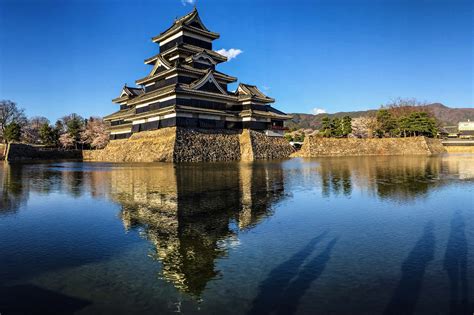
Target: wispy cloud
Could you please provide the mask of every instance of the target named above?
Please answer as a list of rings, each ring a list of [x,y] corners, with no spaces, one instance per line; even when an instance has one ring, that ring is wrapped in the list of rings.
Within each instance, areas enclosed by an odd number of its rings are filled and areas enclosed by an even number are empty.
[[[271,89],[271,88],[265,85],[262,86],[263,90],[268,91]]]
[[[320,114],[324,114],[328,112],[324,109],[320,108],[313,108],[312,110],[312,114],[316,115]]]
[[[232,49],[223,49],[217,50],[217,54],[218,53],[227,57],[229,61],[235,58],[243,52],[242,50],[238,49],[230,48]]]
[[[196,1],[197,0],[181,0],[182,5],[184,6],[189,5],[193,5]]]

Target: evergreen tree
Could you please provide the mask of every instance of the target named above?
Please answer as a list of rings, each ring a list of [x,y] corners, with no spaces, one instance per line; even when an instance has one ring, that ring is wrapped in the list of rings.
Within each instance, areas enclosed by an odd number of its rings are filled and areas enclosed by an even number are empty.
[[[21,127],[18,123],[14,122],[11,123],[5,127],[4,134],[4,139],[8,142],[16,142],[20,141],[21,135]]]
[[[331,129],[331,121],[329,117],[327,116],[325,116],[322,120],[321,133],[323,137],[331,137],[332,134]]]
[[[377,131],[377,134],[381,137],[383,137],[387,135],[392,136],[394,131],[397,127],[396,121],[393,118],[389,110],[381,108],[377,113],[377,120],[379,127]]]
[[[408,119],[411,125],[411,129],[412,135],[417,136],[421,136],[432,137],[436,136],[437,133],[436,120],[428,115],[428,113],[424,112],[414,112],[409,115]]]
[[[341,118],[335,117],[331,122],[331,135],[335,137],[342,137],[343,135],[343,131]]]
[[[66,123],[67,128],[67,132],[71,135],[76,142],[80,140],[80,134],[83,128],[84,123],[83,120],[76,116],[74,116]]]
[[[55,125],[54,129],[60,134],[64,133],[65,131],[64,123],[60,120],[57,120],[55,124]]]
[[[344,137],[347,137],[351,132],[352,134],[352,118],[349,116],[344,116],[342,120],[341,126],[342,130],[341,129],[343,138]]]
[[[25,125],[27,120],[23,109],[19,108],[16,103],[8,100],[0,100],[0,139],[7,140],[4,134],[7,126],[13,123],[17,124],[20,128]]]
[[[52,128],[49,124],[45,123],[41,127],[39,131],[40,139],[43,144],[50,146],[57,146],[58,144],[59,135],[56,129]]]
[[[77,144],[81,139],[81,133],[84,128],[84,119],[79,115],[74,113],[64,117],[61,119],[62,123],[63,129],[67,129],[62,133],[66,132],[68,135],[68,137],[63,137],[63,139],[67,139],[67,146],[70,147],[74,146],[77,150]],[[61,125],[57,123],[57,127],[61,127]],[[69,144],[72,140],[72,145]],[[64,136],[61,133],[60,136]]]

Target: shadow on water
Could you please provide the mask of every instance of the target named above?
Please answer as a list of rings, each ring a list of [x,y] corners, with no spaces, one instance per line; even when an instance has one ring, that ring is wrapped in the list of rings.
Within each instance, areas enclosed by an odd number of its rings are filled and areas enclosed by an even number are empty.
[[[295,311],[299,300],[310,286],[312,282],[318,278],[322,273],[330,257],[330,253],[335,244],[338,239],[333,239],[327,246],[325,250],[307,263],[301,268],[305,261],[313,252],[316,245],[327,235],[327,231],[311,240],[308,244],[295,254],[288,260],[279,265],[270,272],[266,280],[264,280],[260,286],[260,292],[253,302],[252,308],[248,314],[267,314],[277,312],[283,314],[290,314]]]
[[[0,311],[3,314],[72,314],[91,304],[89,301],[65,295],[29,284],[20,285],[4,287],[0,287]]]
[[[305,265],[298,275],[296,279],[294,279],[284,293],[285,298],[283,303],[278,310],[277,314],[291,314],[295,313],[301,298],[309,288],[312,282],[316,280],[323,272],[330,258],[330,254],[338,239],[339,238],[334,238],[327,245],[323,252],[322,252]]]
[[[467,271],[468,244],[465,233],[465,223],[460,211],[456,211],[451,221],[451,227],[444,260],[444,268],[447,272],[450,283],[450,314],[468,314],[469,308],[469,293]]]
[[[385,314],[411,314],[413,313],[420,295],[422,283],[426,268],[429,262],[433,260],[434,257],[435,241],[433,230],[434,226],[432,222],[428,222],[425,226],[423,234],[402,265],[402,275],[394,294],[385,311]]]

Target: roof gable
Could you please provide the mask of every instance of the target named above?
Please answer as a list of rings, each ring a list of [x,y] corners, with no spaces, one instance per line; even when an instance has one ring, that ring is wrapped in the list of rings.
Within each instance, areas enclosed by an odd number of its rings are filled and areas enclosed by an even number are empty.
[[[159,69],[163,68],[166,70],[168,70],[172,68],[171,64],[167,61],[160,55],[158,55],[157,59],[153,68],[149,75],[149,76],[153,76],[154,75],[158,72],[160,72]]]
[[[186,61],[196,61],[212,65],[216,65],[217,63],[206,51],[202,51],[200,52],[195,54],[187,58]]]
[[[143,90],[139,88],[134,88],[124,85],[124,86],[119,97],[119,98],[126,97],[132,98],[133,97],[143,94]]]
[[[235,93],[238,97],[239,96],[254,98],[254,97],[259,99],[271,102],[275,101],[274,100],[263,93],[255,86],[242,83],[240,83]]]
[[[224,95],[228,94],[220,85],[215,78],[212,71],[209,71],[205,76],[198,80],[190,84],[190,88],[197,90],[201,89],[204,85],[212,84],[216,87],[217,91],[218,91]]]
[[[194,9],[190,14],[190,15],[186,17],[186,18],[183,22],[183,24],[189,26],[197,28],[205,31],[210,32],[209,29],[207,29],[200,18],[199,14],[196,8],[194,8]]]
[[[154,42],[163,40],[168,37],[174,34],[180,30],[185,29],[199,33],[204,36],[206,36],[215,39],[219,37],[219,34],[213,32],[208,29],[203,23],[199,16],[198,12],[195,7],[193,11],[180,18],[176,19],[172,25],[169,28],[152,39]]]

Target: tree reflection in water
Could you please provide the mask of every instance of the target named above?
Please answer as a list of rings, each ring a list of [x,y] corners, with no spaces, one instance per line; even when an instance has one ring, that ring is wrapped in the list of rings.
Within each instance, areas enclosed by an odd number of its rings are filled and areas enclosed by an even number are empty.
[[[323,197],[337,196],[341,193],[346,196],[350,196],[354,187],[376,193],[379,198],[402,202],[406,202],[418,198],[426,196],[431,191],[453,179],[473,180],[474,176],[474,164],[465,162],[462,158],[451,156],[435,157],[421,156],[393,157],[384,156],[378,157],[322,158],[318,160],[320,164],[319,173],[321,180],[321,189]]]

